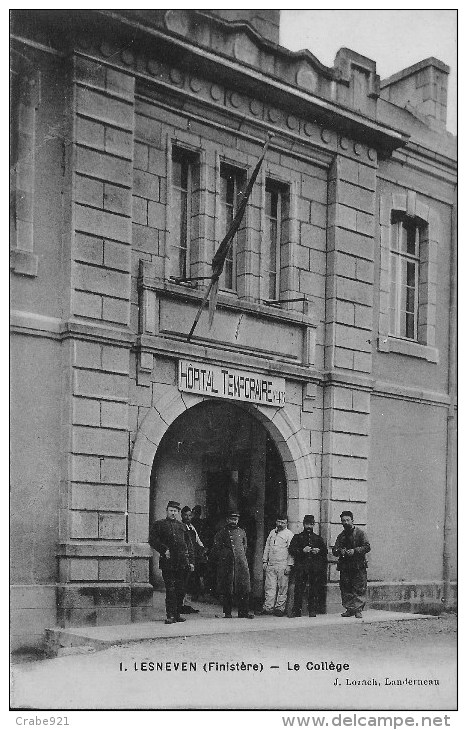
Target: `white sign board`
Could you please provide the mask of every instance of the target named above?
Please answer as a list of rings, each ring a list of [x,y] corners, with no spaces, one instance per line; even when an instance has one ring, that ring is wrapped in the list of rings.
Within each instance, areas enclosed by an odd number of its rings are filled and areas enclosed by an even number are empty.
[[[179,365],[178,384],[179,390],[195,394],[255,403],[269,406],[282,407],[285,403],[285,379],[232,368],[192,361],[180,360]]]

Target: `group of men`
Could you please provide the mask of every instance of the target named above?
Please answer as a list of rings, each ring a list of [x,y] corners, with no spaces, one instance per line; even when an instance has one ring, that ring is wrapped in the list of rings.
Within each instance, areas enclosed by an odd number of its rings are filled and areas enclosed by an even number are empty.
[[[314,618],[319,610],[326,581],[327,551],[324,541],[314,530],[315,520],[313,515],[304,515],[302,532],[294,534],[287,528],[287,515],[278,515],[275,528],[268,535],[263,554],[264,586],[265,598],[261,614],[266,615],[285,616],[290,576],[293,569],[295,582],[292,617],[301,616],[304,592],[308,583],[308,615]],[[168,501],[166,519],[154,521],[150,531],[149,543],[160,555],[159,563],[166,591],[166,625],[185,621],[182,613],[198,613],[197,609],[183,603],[185,594],[190,591],[193,601],[198,597],[200,590],[200,564],[207,560],[207,551],[193,523],[192,511],[186,506],[182,511],[178,502]],[[251,583],[247,555],[247,539],[245,531],[238,525],[240,514],[232,510],[226,517],[225,524],[215,533],[209,555],[209,560],[216,577],[216,591],[222,600],[224,618],[232,618],[233,603],[237,604],[239,618],[255,618],[250,608]],[[361,618],[365,602],[367,579],[367,566],[366,555],[370,550],[370,544],[364,531],[353,525],[353,512],[343,511],[340,516],[343,528],[331,551],[337,559],[342,603],[345,610],[342,616]],[[182,522],[177,518],[181,511]]]

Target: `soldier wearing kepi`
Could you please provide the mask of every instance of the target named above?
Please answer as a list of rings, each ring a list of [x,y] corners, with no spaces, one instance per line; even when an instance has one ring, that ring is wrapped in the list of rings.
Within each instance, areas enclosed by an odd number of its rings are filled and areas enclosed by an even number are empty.
[[[160,554],[159,564],[166,589],[166,624],[172,624],[178,622],[183,622],[187,620],[180,615],[182,611],[188,573],[194,569],[194,559],[192,543],[185,525],[177,519],[180,512],[180,503],[175,501],[168,501],[166,519],[155,521],[150,529],[149,542],[150,546]]]
[[[303,521],[304,528],[302,532],[294,536],[288,549],[295,561],[295,581],[293,617],[301,616],[304,591],[307,583],[309,584],[308,591],[308,612],[310,617],[315,617],[322,589],[326,576],[326,562],[327,552],[324,540],[313,532],[315,520],[313,515],[305,515]]]
[[[239,512],[232,511],[227,516],[225,526],[221,527],[215,535],[210,556],[217,578],[217,592],[222,596],[224,617],[232,619],[232,608],[234,595],[238,604],[238,618],[254,618],[254,614],[249,612],[250,577],[247,559],[247,540],[245,531],[238,526]]]
[[[287,515],[280,515],[276,521],[276,526],[268,535],[263,553],[263,568],[265,575],[265,600],[263,605],[262,614],[281,616],[285,616],[289,577],[294,560],[288,549],[294,536],[287,526]]]
[[[339,582],[343,607],[347,610],[341,616],[348,617],[362,618],[362,613],[365,603],[367,584],[367,564],[366,555],[370,550],[370,544],[364,531],[354,526],[353,521],[353,515],[351,511],[343,511],[340,516],[344,530],[338,536],[332,551],[333,555],[338,557],[337,570],[341,573]]]

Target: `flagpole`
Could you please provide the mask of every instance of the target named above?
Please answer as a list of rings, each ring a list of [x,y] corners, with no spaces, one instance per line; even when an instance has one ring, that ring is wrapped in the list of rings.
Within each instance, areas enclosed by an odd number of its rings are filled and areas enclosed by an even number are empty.
[[[238,207],[238,210],[228,230],[215,254],[212,262],[213,272],[210,283],[199,307],[194,321],[187,338],[187,342],[190,341],[201,315],[202,311],[213,288],[218,282],[223,269],[226,256],[233,239],[242,221],[246,206],[248,200],[260,169],[262,163],[271,140],[275,136],[273,132],[268,132],[268,138],[265,143],[258,161],[249,181],[242,199]],[[215,301],[211,308],[210,325],[211,327],[215,305]],[[217,288],[214,293],[214,299],[217,300]]]
[[[211,279],[210,284],[209,282],[208,288],[205,294],[198,310],[194,321],[190,331],[187,337],[187,342],[190,341],[199,320],[204,307],[214,284],[214,279]]]

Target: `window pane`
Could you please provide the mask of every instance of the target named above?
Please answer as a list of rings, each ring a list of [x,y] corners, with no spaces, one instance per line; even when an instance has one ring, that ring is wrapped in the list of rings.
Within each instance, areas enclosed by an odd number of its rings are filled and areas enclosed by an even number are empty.
[[[408,286],[415,287],[415,263],[413,262],[407,262],[407,271],[406,275],[407,283]]]
[[[173,224],[172,239],[173,252],[171,256],[173,273],[177,276],[190,276],[190,244],[192,224],[192,217],[195,212],[192,198],[191,183],[194,167],[195,159],[193,155],[179,148],[174,147],[172,151],[172,186],[171,211]]]
[[[411,255],[416,255],[416,224],[412,221],[404,221],[402,226],[403,230],[402,237],[402,252],[407,253]]]
[[[266,190],[266,214],[268,217],[272,217],[277,219],[277,215],[278,199],[279,195],[278,191],[270,188]]]
[[[227,178],[221,175],[221,185],[220,192],[221,200],[225,203],[227,200]]]
[[[221,166],[220,197],[220,229],[222,237],[227,232],[232,222],[236,212],[238,201],[238,195],[242,176],[240,172],[226,166]],[[235,289],[236,285],[235,278],[236,236],[235,236],[225,261],[223,274],[221,278],[221,286],[228,289]]]
[[[187,253],[186,249],[178,249],[179,254],[178,259],[178,270],[176,275],[186,277],[187,275]]]
[[[227,230],[230,226],[233,220],[234,216],[234,209],[233,205],[227,205],[226,208],[226,227],[225,232],[227,232]]]
[[[390,330],[389,330],[391,334],[397,334],[396,325],[397,292],[397,257],[394,255],[390,255],[390,271],[391,275],[390,298]]]
[[[403,337],[406,337],[406,313],[404,309],[403,311],[399,311],[398,315],[399,325],[399,331],[397,334]]]
[[[176,243],[177,246],[187,247],[187,193],[176,189],[174,189],[173,194],[174,218],[178,225],[178,233]]]
[[[233,288],[233,263],[232,259],[227,258],[225,262],[224,269],[225,282],[225,286],[228,290]]]
[[[266,182],[266,195],[265,199],[266,209],[266,242],[265,247],[267,259],[266,265],[268,280],[268,295],[270,299],[279,299],[279,286],[281,262],[281,237],[284,220],[284,213],[285,209],[284,200],[284,193],[282,187],[278,184],[270,180]]]
[[[391,244],[390,273],[391,284],[389,308],[390,328],[390,334],[411,339],[416,339],[417,335],[419,259],[419,248],[420,230],[415,218],[406,218],[397,223],[393,223],[391,229]]]
[[[269,276],[269,288],[268,293],[269,299],[276,299],[277,297],[276,284],[276,274],[274,273],[270,273]]]
[[[269,222],[269,267],[270,271],[276,271],[277,249],[277,221],[272,219]]]
[[[405,308],[406,306],[406,311],[409,312],[413,313],[415,310],[415,289],[411,288],[407,288],[406,293],[406,301]]]
[[[407,229],[405,225],[400,223],[399,228],[399,250],[405,252],[407,249]]]
[[[226,177],[223,178],[223,188],[221,192],[222,199],[229,205],[233,206],[235,202],[234,177],[230,174],[226,174]]]

